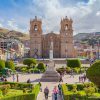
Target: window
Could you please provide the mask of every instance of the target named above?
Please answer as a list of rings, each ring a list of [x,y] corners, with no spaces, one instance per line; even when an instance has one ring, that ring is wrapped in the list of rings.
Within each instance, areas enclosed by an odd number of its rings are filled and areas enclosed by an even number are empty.
[[[65,30],[68,30],[68,24],[65,25]]]
[[[38,30],[38,26],[36,25],[34,25],[34,31],[37,31]]]

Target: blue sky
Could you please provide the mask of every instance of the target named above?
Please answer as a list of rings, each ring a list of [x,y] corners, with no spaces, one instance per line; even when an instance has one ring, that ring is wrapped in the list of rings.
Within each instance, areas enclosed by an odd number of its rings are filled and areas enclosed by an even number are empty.
[[[43,32],[46,33],[50,32],[51,31],[55,31],[53,32],[59,33],[60,27],[60,21],[62,17],[68,16],[68,17],[73,19],[73,24],[74,34],[76,34],[80,32],[89,32],[100,31],[99,24],[100,26],[100,0],[0,0],[0,27],[9,28],[10,30],[14,30],[21,31],[27,33],[28,33],[29,29],[29,25],[30,19],[32,19],[35,17],[33,16],[38,16],[42,21]]]

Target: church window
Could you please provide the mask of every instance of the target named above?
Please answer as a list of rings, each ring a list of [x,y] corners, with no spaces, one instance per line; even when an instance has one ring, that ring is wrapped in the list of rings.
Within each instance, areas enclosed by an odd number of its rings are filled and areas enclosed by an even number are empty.
[[[65,30],[68,30],[68,24],[65,25]]]
[[[36,25],[34,25],[34,31],[37,31],[38,30],[38,26]]]

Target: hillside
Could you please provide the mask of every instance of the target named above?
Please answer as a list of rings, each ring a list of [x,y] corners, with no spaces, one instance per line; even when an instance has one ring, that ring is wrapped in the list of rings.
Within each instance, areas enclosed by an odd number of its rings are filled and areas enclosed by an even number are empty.
[[[5,28],[0,28],[0,36],[1,38],[7,36],[17,38],[21,40],[21,41],[28,40],[29,40],[29,35],[24,33],[13,30],[3,29]]]
[[[82,43],[88,44],[93,46],[99,44],[100,44],[100,32],[96,32],[94,33],[80,33],[75,36],[74,37],[74,42],[77,43],[77,42]]]
[[[95,32],[91,33],[79,33],[74,36],[74,40],[76,41],[80,41],[86,39],[99,38],[100,38],[100,32]]]

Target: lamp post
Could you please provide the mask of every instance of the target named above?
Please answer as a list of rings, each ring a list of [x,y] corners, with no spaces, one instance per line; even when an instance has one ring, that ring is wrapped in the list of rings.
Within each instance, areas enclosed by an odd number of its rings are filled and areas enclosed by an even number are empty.
[[[98,41],[98,60],[100,55],[99,52],[100,54],[99,50],[100,46],[99,48],[100,44],[100,38]]]

